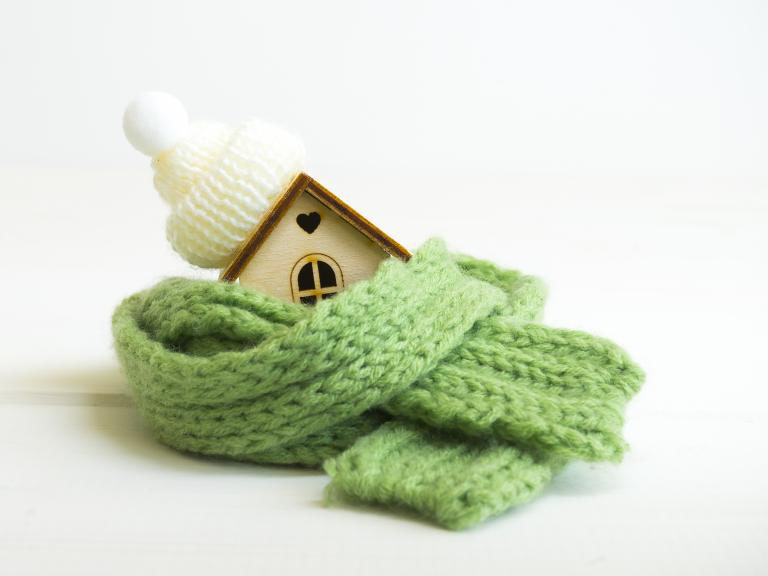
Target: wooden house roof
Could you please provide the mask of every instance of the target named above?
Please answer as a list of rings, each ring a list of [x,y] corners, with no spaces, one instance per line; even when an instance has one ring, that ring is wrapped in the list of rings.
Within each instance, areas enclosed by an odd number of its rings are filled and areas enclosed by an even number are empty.
[[[242,244],[229,264],[220,274],[220,279],[230,282],[236,281],[253,256],[257,252],[291,206],[304,192],[308,193],[321,203],[379,246],[383,251],[406,262],[411,256],[410,252],[308,175],[300,172],[294,179],[286,191],[277,197],[268,211],[264,214],[254,230]]]

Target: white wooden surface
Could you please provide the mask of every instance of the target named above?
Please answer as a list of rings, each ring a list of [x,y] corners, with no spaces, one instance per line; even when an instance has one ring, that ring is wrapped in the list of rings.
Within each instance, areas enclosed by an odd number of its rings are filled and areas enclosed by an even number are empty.
[[[161,447],[150,437],[131,405],[111,350],[109,316],[120,298],[169,274],[207,275],[187,268],[163,243],[163,208],[145,172],[87,173],[0,168],[0,190],[15,192],[3,198],[0,212],[2,329],[0,336],[0,575],[206,574],[622,574],[761,575],[768,566],[768,469],[764,455],[768,428],[768,384],[765,375],[768,205],[765,186],[754,181],[562,177],[489,174],[481,181],[450,176],[432,183],[417,173],[390,173],[373,183],[361,172],[317,168],[317,176],[412,249],[433,233],[444,236],[451,246],[544,276],[551,290],[547,322],[602,334],[624,344],[649,373],[646,387],[630,407],[626,434],[634,449],[621,467],[572,465],[539,500],[469,532],[451,533],[410,518],[366,509],[322,506],[324,474],[196,459]],[[468,205],[447,201],[436,207],[427,189],[451,198],[489,194],[500,209],[475,211]],[[409,212],[396,209],[407,200]]]

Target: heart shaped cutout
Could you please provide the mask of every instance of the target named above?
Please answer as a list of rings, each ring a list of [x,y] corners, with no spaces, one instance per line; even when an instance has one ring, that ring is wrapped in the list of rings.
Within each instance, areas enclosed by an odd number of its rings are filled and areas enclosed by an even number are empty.
[[[321,219],[320,214],[316,212],[312,212],[307,214],[305,213],[299,214],[296,219],[297,223],[303,230],[309,234],[311,234],[316,230],[320,223]]]

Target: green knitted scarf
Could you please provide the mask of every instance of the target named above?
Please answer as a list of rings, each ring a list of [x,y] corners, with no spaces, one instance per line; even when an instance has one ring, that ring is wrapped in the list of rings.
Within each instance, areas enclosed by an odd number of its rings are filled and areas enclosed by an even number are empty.
[[[173,278],[126,299],[116,310],[112,322],[116,349],[142,414],[162,443],[187,452],[264,463],[322,466],[332,478],[330,493],[348,499],[413,510],[451,529],[466,528],[534,497],[568,460],[619,461],[626,447],[621,435],[624,405],[642,384],[642,372],[616,344],[583,333],[546,327],[536,322],[544,303],[544,291],[537,279],[474,258],[449,254],[439,240],[427,242],[407,264],[391,258],[381,265],[375,276],[312,308],[282,301],[232,284]]]

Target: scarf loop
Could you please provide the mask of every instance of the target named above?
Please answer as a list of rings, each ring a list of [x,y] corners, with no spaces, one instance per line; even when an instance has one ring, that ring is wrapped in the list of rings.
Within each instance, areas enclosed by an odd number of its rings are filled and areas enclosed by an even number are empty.
[[[569,460],[619,461],[627,447],[621,435],[624,406],[642,385],[643,373],[615,343],[580,332],[548,327],[538,322],[545,301],[543,285],[535,278],[467,256],[450,254],[440,240],[430,240],[406,263],[390,258],[372,277],[313,307],[280,301],[232,283],[171,278],[126,299],[112,316],[115,348],[141,414],[161,442],[185,452],[261,463],[323,467],[332,479],[328,492],[333,497],[413,511],[453,530],[466,528],[533,498]]]

